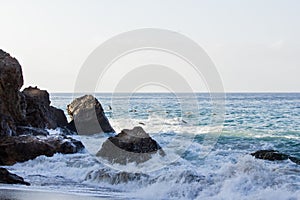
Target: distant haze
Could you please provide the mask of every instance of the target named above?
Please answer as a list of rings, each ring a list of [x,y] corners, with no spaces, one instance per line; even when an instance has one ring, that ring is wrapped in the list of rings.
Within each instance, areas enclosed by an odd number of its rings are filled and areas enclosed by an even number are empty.
[[[34,0],[18,1],[14,0],[0,1],[0,48],[18,59],[23,68],[25,82],[24,87],[36,85],[51,92],[73,92],[76,79],[79,71],[86,58],[95,48],[108,39],[123,32],[141,28],[158,28],[171,30],[185,35],[203,47],[215,64],[223,81],[225,92],[300,92],[300,1],[296,0],[234,0],[218,1],[214,0],[200,1],[151,0],[147,1],[133,0],[79,0]],[[158,87],[147,87],[142,91],[161,91]],[[104,82],[107,86],[104,91],[110,91],[109,82],[110,77],[107,77],[108,82]],[[114,79],[113,74],[110,79]]]

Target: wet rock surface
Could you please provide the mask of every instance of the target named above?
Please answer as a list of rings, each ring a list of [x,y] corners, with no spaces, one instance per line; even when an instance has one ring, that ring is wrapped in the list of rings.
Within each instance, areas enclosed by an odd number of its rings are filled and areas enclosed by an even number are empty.
[[[102,169],[100,170],[95,170],[88,173],[86,177],[86,180],[92,180],[102,182],[106,182],[110,184],[116,184],[127,183],[133,181],[139,181],[143,179],[148,179],[149,177],[150,176],[142,173],[120,172],[113,172],[106,169]]]
[[[128,162],[132,162],[141,163],[146,161],[150,159],[154,153],[158,153],[162,156],[165,155],[163,151],[157,142],[150,137],[141,127],[135,127],[132,129],[126,129],[122,130],[119,134],[113,137],[109,137],[103,144],[101,149],[97,154],[97,156],[101,157],[113,163],[127,164]]]
[[[12,165],[18,162],[23,162],[28,160],[33,159],[41,155],[52,156],[56,153],[61,153],[66,154],[75,153],[81,151],[84,147],[81,142],[76,140],[72,138],[68,138],[67,136],[46,136],[48,137],[42,136],[41,137],[30,135],[24,135],[20,136],[7,136],[1,137],[0,144],[0,165]]]
[[[280,161],[289,159],[293,162],[297,164],[300,164],[300,159],[286,154],[281,153],[275,150],[260,150],[250,154],[256,158],[265,160],[274,161]]]
[[[85,134],[106,133],[110,133],[115,132],[105,115],[104,111],[100,103],[96,98],[91,95],[86,95],[81,97],[77,98],[70,104],[67,107],[68,112],[72,120],[67,126],[70,130],[75,131],[81,134]]]
[[[0,183],[9,184],[19,184],[28,185],[29,187],[30,183],[26,182],[23,178],[15,174],[9,172],[8,170],[4,168],[0,168]]]

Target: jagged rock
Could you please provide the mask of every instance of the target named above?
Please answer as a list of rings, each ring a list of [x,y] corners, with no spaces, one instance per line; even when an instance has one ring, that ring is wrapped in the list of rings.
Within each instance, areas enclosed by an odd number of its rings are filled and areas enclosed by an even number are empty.
[[[54,129],[58,127],[64,127],[68,124],[67,119],[62,110],[50,106],[50,101],[48,92],[40,89],[31,87],[27,88],[22,92],[19,91],[23,84],[23,78],[22,69],[18,61],[2,50],[0,50],[0,136],[14,136],[18,134],[17,132],[18,126],[25,126],[29,127]]]
[[[91,95],[86,95],[75,99],[72,103],[67,106],[68,113],[72,119],[72,120],[67,127],[71,130],[81,134],[85,134],[106,133],[110,133],[115,132],[105,115],[105,114],[101,105],[97,99]]]
[[[32,135],[36,136],[40,135],[41,136],[45,136],[49,135],[48,131],[47,131],[44,129],[36,128],[32,127],[18,126],[17,129],[17,135]]]
[[[144,174],[140,173],[121,172],[113,172],[106,169],[100,169],[102,170],[97,170],[89,172],[86,177],[86,180],[89,180],[101,182],[106,182],[111,184],[115,184],[126,183],[134,181],[138,181],[140,180],[149,178],[149,175]]]
[[[81,142],[71,138],[62,135],[58,137],[50,136],[45,137],[45,136],[40,137],[29,135],[23,135],[21,136],[5,136],[1,137],[0,144],[0,165],[12,165],[18,162],[23,162],[28,160],[33,159],[41,155],[52,156],[56,153],[61,153],[66,154],[75,153],[81,151],[84,147]]]
[[[257,151],[253,153],[250,154],[255,157],[255,158],[267,160],[273,161],[278,160],[286,160],[290,157],[288,155],[277,152],[279,151],[271,150],[261,150]]]
[[[29,87],[25,89],[24,89],[22,93],[24,94],[27,105],[26,112],[26,119],[23,123],[22,125],[26,126],[30,126],[38,128],[45,128],[54,129],[58,127],[63,127],[67,125],[67,119],[63,111],[54,107],[50,106],[50,104],[49,93],[45,90],[40,90],[39,88],[35,87]]]
[[[109,137],[103,144],[100,150],[96,155],[103,158],[113,163],[127,164],[128,162],[132,162],[141,163],[146,161],[150,159],[152,155],[158,152],[161,156],[165,156],[164,152],[156,141],[151,138],[141,127],[135,127],[131,130],[127,129],[122,130],[118,135],[113,137]]]
[[[19,184],[28,185],[29,187],[30,183],[26,182],[23,178],[15,174],[10,173],[7,169],[3,168],[0,168],[0,183],[9,184]]]
[[[7,53],[0,49],[0,114],[1,112],[0,119],[0,127],[1,135],[15,135],[16,128],[12,122],[12,121],[17,123],[24,120],[26,113],[26,103],[23,94],[19,92],[19,91],[23,84],[23,79],[22,70],[20,65],[18,61]]]
[[[300,164],[300,159],[286,154],[281,153],[275,150],[260,150],[250,154],[255,157],[255,158],[267,160],[273,161],[280,160],[285,160],[289,159],[293,162],[297,164]]]
[[[16,128],[14,120],[9,116],[5,115],[0,113],[0,136],[9,136],[16,135],[16,129],[18,128]]]

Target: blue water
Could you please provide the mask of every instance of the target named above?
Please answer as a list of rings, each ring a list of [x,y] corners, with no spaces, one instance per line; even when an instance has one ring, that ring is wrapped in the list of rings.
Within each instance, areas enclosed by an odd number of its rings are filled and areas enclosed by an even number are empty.
[[[215,118],[219,116],[214,109],[214,105],[209,94],[182,94],[178,95],[160,93],[154,94],[96,94],[103,107],[108,118],[117,132],[125,128],[132,128],[138,125],[143,127],[163,148],[168,156],[162,160],[158,155],[141,165],[130,164],[126,166],[108,165],[93,156],[109,135],[78,136],[85,144],[88,151],[72,155],[63,155],[57,154],[51,158],[42,156],[34,160],[14,165],[9,169],[23,176],[32,183],[33,187],[43,190],[49,190],[87,194],[104,197],[127,199],[133,198],[154,199],[291,199],[300,199],[300,166],[288,160],[275,162],[254,159],[249,153],[263,149],[274,149],[300,158],[300,94],[294,93],[242,93],[226,94],[224,115],[216,123]],[[145,179],[126,183],[114,184],[99,179],[96,171],[100,169],[106,169],[112,176],[119,171],[136,172],[141,172],[150,176]],[[53,105],[66,111],[66,105],[70,103],[75,96],[71,94],[51,94],[51,101]],[[59,130],[51,130],[52,135]]]

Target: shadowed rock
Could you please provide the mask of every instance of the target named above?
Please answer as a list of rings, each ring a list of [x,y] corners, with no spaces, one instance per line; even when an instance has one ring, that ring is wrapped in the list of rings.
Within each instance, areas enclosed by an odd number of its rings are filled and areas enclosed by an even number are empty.
[[[24,135],[22,136],[5,136],[1,137],[0,144],[0,165],[12,165],[18,162],[23,162],[28,160],[33,159],[41,155],[52,156],[56,153],[61,153],[66,154],[75,153],[81,151],[84,147],[81,142],[65,136],[53,137],[50,136],[46,137],[40,137],[29,135]]]
[[[23,84],[23,79],[22,70],[20,65],[18,61],[5,52],[0,49],[0,114],[1,112],[0,118],[1,124],[0,122],[0,127],[1,135],[16,135],[16,129],[15,124],[24,120],[26,115],[26,104],[25,99],[23,94],[19,91]]]
[[[17,135],[18,126],[23,126],[39,128],[47,128],[54,129],[58,127],[63,127],[67,125],[67,120],[62,110],[50,106],[50,101],[48,92],[40,89],[31,87],[27,88],[22,92],[19,91],[23,84],[23,75],[21,66],[17,60],[2,50],[0,50],[0,135],[5,136],[13,136]]]
[[[0,168],[0,183],[9,184],[19,184],[28,185],[29,187],[30,183],[26,182],[25,182],[23,178],[15,174],[10,173],[9,171],[4,168]]]
[[[255,157],[255,158],[267,160],[273,161],[278,160],[287,160],[289,156],[285,154],[279,153],[278,151],[272,150],[261,150],[257,151],[255,153],[251,153],[251,155]]]
[[[67,107],[68,112],[72,119],[72,120],[67,127],[71,130],[77,132],[81,134],[85,134],[106,133],[110,133],[115,132],[105,115],[105,114],[101,105],[97,99],[90,95],[87,95],[77,98],[70,104]]]
[[[275,150],[260,150],[250,154],[256,158],[261,159],[272,161],[280,160],[278,161],[290,159],[293,162],[297,164],[300,164],[300,159],[286,154],[281,153]]]
[[[135,127],[131,130],[127,129],[122,130],[118,135],[113,137],[109,137],[103,144],[101,149],[97,154],[97,156],[101,157],[113,163],[127,164],[128,162],[132,162],[141,163],[146,161],[150,159],[152,155],[158,152],[164,157],[164,152],[156,141],[151,138],[141,127]]]
[[[50,106],[49,92],[31,87],[27,88],[22,92],[19,91],[23,84],[23,77],[21,67],[17,60],[0,49],[0,165],[11,165],[17,162],[23,162],[37,157],[41,155],[51,156],[55,153],[76,153],[84,148],[81,142],[73,139],[66,136],[70,131],[64,128],[68,123],[63,111],[54,107]],[[9,173],[4,169],[0,169],[0,182],[5,183],[23,183],[23,179],[15,175]],[[57,136],[50,136],[44,128],[55,129],[61,127],[64,133]]]
[[[26,110],[26,120],[22,122],[24,123],[22,125],[26,126],[30,126],[38,128],[45,128],[54,129],[58,127],[63,127],[67,125],[67,119],[63,111],[54,107],[50,106],[51,101],[50,103],[49,93],[45,90],[40,90],[39,88],[35,87],[29,87],[25,89],[24,89],[22,93],[24,94],[27,105]]]
[[[49,135],[48,131],[47,131],[44,129],[36,128],[32,127],[18,126],[17,129],[17,135],[28,135],[41,136],[45,136]]]

